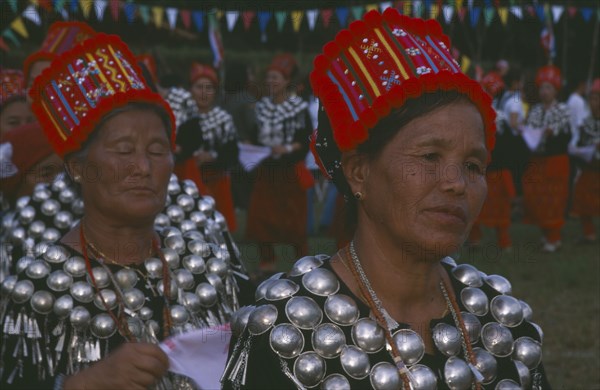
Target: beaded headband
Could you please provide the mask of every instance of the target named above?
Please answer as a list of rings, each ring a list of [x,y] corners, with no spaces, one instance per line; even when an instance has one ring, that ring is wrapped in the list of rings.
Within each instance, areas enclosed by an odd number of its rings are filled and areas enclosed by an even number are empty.
[[[355,21],[346,29],[339,32],[334,40],[325,45],[322,53],[316,57],[310,79],[313,90],[328,118],[333,132],[333,139],[328,139],[317,130],[313,133],[311,147],[316,160],[325,174],[330,178],[339,167],[339,159],[332,159],[330,154],[352,150],[368,139],[370,130],[393,109],[401,107],[408,99],[416,98],[425,93],[440,91],[456,91],[468,97],[481,113],[484,123],[488,150],[492,150],[495,138],[495,116],[490,97],[477,82],[462,74],[459,66],[449,52],[450,43],[448,37],[443,34],[439,23],[433,20],[426,21],[401,15],[396,9],[389,8],[382,14],[375,10],[366,13],[363,20]],[[329,154],[328,159],[319,157]],[[328,161],[328,166],[323,165],[324,160]]]
[[[33,101],[32,107],[56,153],[62,157],[71,152],[78,151],[105,115],[118,108],[133,102],[146,102],[157,106],[167,113],[170,123],[171,144],[174,145],[175,133],[174,117],[168,105],[160,95],[151,91],[141,75],[141,70],[137,65],[135,57],[124,43],[115,35],[98,34],[53,60],[51,66],[35,79],[33,86],[29,93]]]

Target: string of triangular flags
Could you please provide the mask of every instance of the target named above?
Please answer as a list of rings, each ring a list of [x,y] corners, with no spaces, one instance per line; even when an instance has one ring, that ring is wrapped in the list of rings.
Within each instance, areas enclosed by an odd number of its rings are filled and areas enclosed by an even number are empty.
[[[260,30],[262,39],[266,41],[266,31],[270,22],[274,21],[277,31],[282,31],[289,20],[294,32],[300,32],[304,22],[310,31],[315,31],[319,20],[323,28],[329,28],[334,15],[340,27],[346,27],[350,21],[360,19],[365,12],[374,9],[384,10],[389,7],[397,8],[403,14],[417,17],[438,19],[444,23],[451,24],[456,16],[459,23],[469,23],[473,28],[482,22],[488,27],[497,16],[502,25],[506,26],[510,16],[519,21],[531,16],[543,22],[550,21],[557,23],[565,13],[571,18],[579,14],[586,23],[590,22],[595,14],[600,21],[600,8],[567,6],[558,4],[551,5],[532,0],[530,5],[514,0],[485,0],[478,2],[471,0],[432,0],[387,1],[351,6],[330,7],[319,9],[285,10],[276,11],[260,9],[260,2],[256,10],[237,10],[201,9],[169,7],[139,3],[132,0],[29,0],[25,8],[19,12],[18,0],[6,0],[15,17],[0,34],[0,48],[6,51],[10,50],[9,42],[14,46],[20,46],[22,39],[27,39],[29,34],[24,19],[28,20],[39,27],[42,22],[41,13],[54,13],[71,20],[83,17],[84,21],[90,19],[93,13],[96,19],[101,22],[107,19],[107,9],[113,22],[124,20],[130,24],[138,20],[147,25],[151,24],[158,28],[167,27],[171,29],[182,28],[189,30],[194,29],[200,32],[204,31],[208,19],[216,17],[217,22],[225,17],[225,26],[229,32],[233,31],[240,22],[246,31],[256,23]],[[190,6],[203,3],[195,2],[185,4]]]

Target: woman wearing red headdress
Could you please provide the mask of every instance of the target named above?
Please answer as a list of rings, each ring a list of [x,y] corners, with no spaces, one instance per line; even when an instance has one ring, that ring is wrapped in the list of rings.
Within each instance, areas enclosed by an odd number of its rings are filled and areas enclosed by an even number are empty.
[[[193,179],[205,194],[215,198],[217,210],[224,214],[230,230],[235,232],[236,226],[236,221],[231,190],[231,180],[228,170],[236,164],[238,157],[237,134],[231,115],[221,108],[215,105],[215,100],[218,84],[217,72],[209,65],[194,63],[190,71],[191,93],[198,108],[199,114],[181,125],[178,130],[177,144],[180,149],[177,155],[178,166],[175,172],[182,172],[181,179]]]
[[[307,250],[307,236],[306,225],[307,221],[306,178],[312,176],[303,163],[308,151],[309,137],[312,131],[307,102],[290,90],[291,83],[298,71],[295,59],[289,54],[281,54],[274,58],[267,71],[266,80],[269,96],[264,97],[256,103],[255,110],[257,118],[257,132],[253,138],[254,143],[271,148],[271,155],[261,163],[257,170],[257,177],[250,200],[248,216],[247,237],[259,243],[260,249],[260,261],[259,268],[263,271],[272,271],[275,267],[274,243],[284,243],[293,245],[296,251],[295,255],[303,255]]]
[[[539,90],[540,103],[532,107],[526,120],[527,131],[538,134],[539,142],[531,142],[532,155],[527,168],[523,176],[523,190],[526,222],[534,224],[541,228],[543,235],[542,239],[543,243],[542,252],[556,252],[561,247],[561,228],[564,224],[564,220],[569,188],[569,159],[567,153],[568,145],[571,138],[570,117],[568,109],[566,105],[557,101],[557,94],[560,89],[562,80],[560,70],[554,66],[545,66],[539,70],[535,80]]]

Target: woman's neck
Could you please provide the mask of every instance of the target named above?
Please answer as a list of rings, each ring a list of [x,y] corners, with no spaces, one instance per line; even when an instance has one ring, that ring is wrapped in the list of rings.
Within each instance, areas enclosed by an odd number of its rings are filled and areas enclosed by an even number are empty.
[[[556,99],[552,100],[548,102],[542,102],[543,105],[546,110],[550,108],[555,104],[556,100],[554,100]]]
[[[287,92],[284,92],[279,94],[275,94],[272,96],[272,100],[274,104],[280,104],[284,102],[287,98],[288,97]]]

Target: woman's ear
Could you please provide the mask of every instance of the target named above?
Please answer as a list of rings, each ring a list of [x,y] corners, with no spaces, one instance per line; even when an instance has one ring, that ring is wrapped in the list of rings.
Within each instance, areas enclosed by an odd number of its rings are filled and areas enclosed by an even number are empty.
[[[370,162],[368,156],[364,155],[353,150],[348,152],[344,152],[342,155],[342,167],[346,180],[348,183],[353,194],[360,193],[363,197],[367,195],[367,182],[370,170]]]

